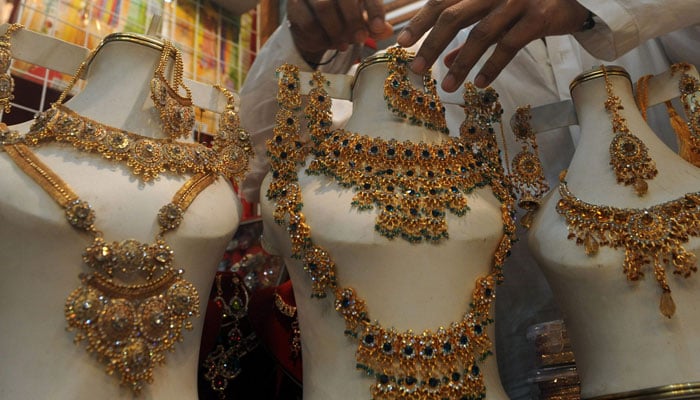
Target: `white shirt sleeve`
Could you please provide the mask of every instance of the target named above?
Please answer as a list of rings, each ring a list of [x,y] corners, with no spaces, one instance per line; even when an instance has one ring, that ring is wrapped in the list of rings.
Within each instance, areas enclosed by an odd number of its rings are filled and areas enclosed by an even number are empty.
[[[574,33],[574,36],[587,51],[597,58],[604,60],[611,61],[623,55],[646,41],[674,31],[695,25],[700,24],[700,0],[577,0],[596,15],[596,26],[591,30]]]
[[[277,86],[276,68],[285,63],[296,65],[303,71],[313,71],[297,50],[291,35],[287,22],[283,21],[259,52],[247,75],[246,79],[239,93],[241,101],[240,112],[241,125],[249,132],[256,156],[250,160],[250,169],[243,181],[240,188],[242,196],[247,200],[253,202],[258,202],[260,185],[269,168],[266,152],[266,141],[271,138],[274,126],[275,114],[279,108],[276,100]],[[348,50],[333,56],[334,51],[327,52],[321,60],[325,60],[334,57],[330,63],[321,67],[324,72],[331,73],[346,73],[359,53],[359,46],[352,46]]]

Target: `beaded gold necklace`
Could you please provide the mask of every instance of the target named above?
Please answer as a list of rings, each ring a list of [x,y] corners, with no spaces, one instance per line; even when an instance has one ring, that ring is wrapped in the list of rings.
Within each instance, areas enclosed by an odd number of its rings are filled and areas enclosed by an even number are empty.
[[[687,278],[697,270],[695,255],[684,248],[690,237],[700,237],[700,192],[688,193],[684,197],[647,208],[639,209],[620,208],[590,204],[579,199],[572,194],[562,176],[559,189],[561,198],[556,207],[557,212],[565,218],[569,233],[568,238],[583,246],[587,255],[594,256],[602,245],[614,249],[623,248],[625,252],[623,271],[629,281],[635,281],[644,276],[645,266],[652,265],[655,277],[662,290],[660,310],[663,315],[669,318],[675,313],[675,306],[667,280],[665,266],[672,265],[674,274]]]
[[[487,152],[486,145],[483,149],[472,146],[477,129],[473,126],[490,127],[491,121],[478,121],[471,117],[468,126],[462,126],[460,137],[445,137],[439,144],[413,143],[408,141],[386,140],[350,132],[342,129],[330,131],[329,115],[321,115],[330,101],[325,94],[316,89],[309,94],[309,101],[314,113],[313,119],[323,123],[310,124],[311,137],[315,145],[311,148],[314,158],[305,171],[310,174],[328,176],[344,187],[353,188],[356,192],[351,205],[359,210],[368,210],[376,207],[379,212],[375,226],[376,231],[388,238],[400,237],[410,242],[420,242],[424,240],[436,243],[449,237],[445,217],[446,209],[459,217],[468,212],[467,195],[475,189],[487,185],[490,178],[487,168],[481,168],[484,161],[491,158],[482,152]],[[476,115],[500,115],[500,109]],[[497,104],[496,97],[483,96],[493,104]],[[479,139],[493,148],[495,142]],[[322,87],[325,83],[317,82],[316,87]]]
[[[273,177],[267,195],[270,200],[275,202],[274,218],[277,223],[287,228],[292,245],[292,256],[300,259],[311,276],[314,296],[325,297],[328,287],[335,292],[335,308],[345,320],[346,326],[345,334],[357,344],[357,368],[376,381],[370,387],[371,397],[376,400],[401,398],[442,399],[483,398],[486,391],[479,365],[490,352],[491,342],[486,333],[486,326],[491,323],[490,308],[495,296],[495,286],[502,278],[502,266],[509,251],[515,230],[512,214],[513,201],[501,180],[502,172],[498,159],[480,164],[494,193],[501,201],[504,232],[494,255],[492,270],[489,275],[477,279],[468,310],[462,319],[436,331],[427,330],[419,334],[410,331],[402,332],[383,327],[380,323],[371,319],[365,303],[352,288],[340,286],[336,279],[334,262],[327,251],[314,243],[311,234],[311,228],[305,221],[301,189],[298,182],[298,168],[303,166],[310,149],[300,141],[299,122],[295,114],[300,105],[298,68],[286,64],[277,70],[280,75],[278,98],[280,104],[273,139],[267,142]],[[325,92],[325,79],[317,72],[314,76],[315,87],[305,110],[305,116],[313,131],[315,124],[319,129],[330,126],[330,100]]]
[[[93,238],[81,257],[90,272],[80,274],[81,286],[69,295],[65,304],[65,317],[70,330],[77,330],[75,341],[87,340],[87,350],[104,363],[108,374],[115,374],[137,395],[145,384],[153,381],[153,368],[165,361],[165,353],[181,340],[183,329],[192,329],[190,319],[199,315],[199,296],[195,287],[182,277],[184,271],[174,267],[174,253],[164,238],[165,233],[177,229],[185,212],[196,197],[217,178],[211,173],[197,174],[187,181],[173,197],[172,201],[161,208],[157,216],[159,230],[153,243],[144,243],[131,239],[109,243],[94,225],[95,213],[88,203],[80,199],[62,179],[34,155],[25,144],[15,144],[2,146],[13,161],[65,210],[66,219],[73,228],[86,232]]]

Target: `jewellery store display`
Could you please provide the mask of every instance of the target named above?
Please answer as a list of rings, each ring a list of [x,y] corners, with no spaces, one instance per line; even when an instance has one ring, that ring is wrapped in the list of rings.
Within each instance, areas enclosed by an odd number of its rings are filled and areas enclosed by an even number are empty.
[[[388,58],[387,66],[389,74],[384,83],[384,96],[389,110],[396,115],[411,122],[411,123],[444,133],[449,133],[445,118],[445,109],[437,93],[436,82],[432,77],[430,68],[422,75],[424,90],[417,90],[408,78],[408,63],[412,58],[405,49],[396,46],[388,49],[382,58],[376,60],[379,62]]]
[[[510,178],[515,193],[518,198],[518,206],[526,211],[521,220],[521,225],[526,229],[530,227],[535,213],[540,205],[542,196],[549,191],[550,187],[544,175],[543,167],[540,160],[535,135],[530,125],[530,106],[517,107],[512,124],[512,130],[515,137],[522,145],[521,151],[515,155],[511,163],[511,171]]]
[[[217,178],[209,173],[195,175],[184,184],[173,197],[172,201],[161,208],[157,216],[159,228],[153,243],[142,243],[133,239],[111,242],[106,241],[95,225],[95,213],[89,204],[78,197],[65,182],[42,162],[24,144],[4,145],[6,152],[19,168],[35,181],[65,210],[68,223],[74,228],[88,233],[92,238],[83,255],[83,261],[90,271],[80,274],[82,285],[68,296],[65,305],[65,317],[70,330],[77,331],[75,342],[87,340],[87,350],[104,363],[108,374],[118,374],[122,383],[138,394],[145,383],[152,382],[154,368],[165,361],[165,352],[171,349],[181,338],[183,329],[192,329],[190,319],[199,315],[199,298],[196,288],[183,277],[184,272],[173,265],[174,252],[164,239],[164,235],[179,226],[187,209],[197,196]]]
[[[624,249],[625,255],[623,270],[628,280],[635,281],[644,276],[645,267],[651,265],[656,279],[662,290],[659,308],[664,316],[671,318],[675,312],[675,304],[672,297],[665,270],[665,266],[673,266],[673,274],[687,278],[697,271],[696,256],[683,247],[691,237],[700,237],[700,192],[690,193],[681,198],[643,209],[633,209],[594,205],[580,200],[571,193],[563,178],[558,189],[561,197],[556,207],[557,212],[565,218],[569,233],[568,238],[583,246],[587,255],[595,255],[601,246]]]
[[[468,131],[459,137],[446,137],[438,144],[417,143],[376,138],[340,129],[332,131],[326,122],[310,126],[311,136],[315,145],[311,150],[315,157],[306,170],[310,174],[329,176],[343,187],[353,188],[356,192],[351,205],[359,210],[377,209],[379,213],[375,226],[376,231],[388,238],[400,237],[410,242],[428,241],[436,243],[448,237],[448,227],[445,219],[446,209],[460,217],[468,211],[467,195],[476,188],[487,185],[489,178],[484,168],[477,168],[477,163],[483,163],[472,153]],[[308,98],[313,112],[318,113],[327,109],[331,99],[315,88]],[[328,115],[313,117],[320,121],[329,121]],[[317,87],[322,87],[326,82],[317,82]]]
[[[292,256],[303,260],[305,268],[311,275],[314,296],[323,297],[330,288],[335,294],[335,308],[345,320],[345,334],[357,344],[356,356],[357,368],[375,381],[370,385],[370,397],[378,400],[406,397],[428,399],[484,398],[486,390],[479,364],[490,354],[491,342],[486,333],[487,325],[491,323],[490,310],[495,294],[495,287],[502,277],[501,268],[510,248],[515,229],[512,217],[512,198],[503,183],[500,161],[487,159],[493,152],[486,148],[493,145],[488,140],[475,143],[463,141],[444,148],[388,142],[372,156],[371,145],[382,146],[375,139],[347,136],[345,132],[332,132],[327,136],[321,135],[330,125],[330,99],[325,90],[327,82],[319,72],[315,73],[305,116],[314,137],[312,143],[305,145],[300,141],[299,121],[295,114],[298,109],[299,85],[298,69],[290,64],[278,68],[280,105],[273,138],[268,143],[273,178],[266,196],[275,203],[274,220],[287,229],[292,245]],[[318,150],[329,142],[328,152],[338,150],[334,157],[353,153],[359,143],[362,147],[357,149],[364,157],[363,164],[347,164],[337,170],[339,175],[352,174],[354,170],[370,167],[372,171],[384,169],[384,175],[390,175],[386,165],[396,158],[397,169],[406,168],[404,157],[419,157],[423,154],[405,155],[407,150],[424,152],[440,161],[440,149],[445,160],[459,160],[454,167],[445,161],[439,166],[455,168],[465,174],[478,169],[484,180],[481,186],[491,185],[494,194],[501,202],[503,234],[493,257],[492,269],[489,275],[477,279],[464,317],[448,326],[417,333],[410,331],[401,332],[383,326],[369,315],[368,306],[353,288],[340,286],[335,274],[335,265],[330,254],[314,242],[311,228],[304,219],[302,194],[298,181],[298,169],[304,165],[307,154],[317,158],[326,156]],[[492,127],[477,122],[493,120],[493,116],[477,119],[466,110],[467,119],[475,123],[467,129],[477,136],[491,137]],[[473,154],[472,163],[461,166],[460,145],[464,146],[464,154]],[[416,162],[417,175],[427,174],[431,164]],[[425,193],[443,188],[427,179]],[[445,177],[453,175],[442,170],[440,174]],[[395,207],[404,205],[386,202]],[[410,185],[406,178],[403,184]]]
[[[9,114],[11,108],[10,103],[14,98],[14,80],[10,73],[10,67],[12,59],[11,45],[10,41],[13,33],[24,28],[21,24],[15,23],[9,25],[5,33],[0,38],[0,109]]]
[[[172,139],[186,137],[193,132],[195,121],[194,108],[190,91],[183,81],[184,66],[181,52],[175,48],[172,42],[165,40],[159,63],[154,71],[154,77],[151,81],[151,97],[155,106],[159,113],[164,132]],[[164,73],[172,52],[175,58],[172,86],[168,81]],[[181,87],[187,94],[183,97],[178,92]]]
[[[610,115],[614,135],[610,147],[610,163],[617,178],[617,182],[626,185],[632,185],[639,196],[646,194],[648,187],[646,180],[653,179],[658,173],[655,164],[648,154],[647,146],[637,137],[630,132],[626,120],[619,112],[623,107],[619,97],[615,95],[605,66],[601,66],[604,78],[607,95],[605,103],[605,108]]]

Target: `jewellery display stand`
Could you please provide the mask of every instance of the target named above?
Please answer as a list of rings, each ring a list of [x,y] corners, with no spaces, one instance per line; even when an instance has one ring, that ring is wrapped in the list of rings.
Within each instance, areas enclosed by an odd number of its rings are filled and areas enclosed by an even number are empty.
[[[530,229],[529,244],[547,278],[564,316],[581,380],[581,393],[583,398],[624,393],[647,388],[700,381],[699,299],[700,283],[694,273],[686,279],[671,273],[673,267],[665,267],[668,284],[671,288],[676,307],[672,317],[667,318],[659,312],[660,289],[656,282],[653,264],[643,266],[644,278],[629,282],[623,271],[625,247],[613,249],[601,243],[597,254],[587,255],[583,248],[590,244],[567,239],[569,232],[566,219],[556,211],[562,195],[554,189],[545,199]],[[575,113],[561,113],[569,116],[569,122],[580,125],[581,136],[565,180],[573,196],[591,205],[610,206],[625,210],[644,209],[681,198],[687,193],[700,190],[700,170],[686,162],[664,145],[644,121],[635,105],[629,76],[621,68],[607,67],[608,78],[623,107],[619,112],[625,119],[630,131],[645,143],[658,169],[658,176],[648,181],[648,192],[642,196],[618,183],[610,165],[611,121],[605,106],[606,98],[605,69],[598,69],[579,76],[572,84],[572,96]],[[666,100],[664,93],[678,93],[677,80],[667,80],[668,87],[662,91],[664,79],[660,77],[653,82],[659,88],[650,93],[650,104]],[[546,107],[533,109],[533,130],[546,131]],[[700,239],[691,233],[690,240],[682,245],[686,250],[697,255],[700,249]],[[641,227],[631,224],[627,227],[632,235],[651,235],[652,226]],[[613,399],[634,398],[622,395]]]
[[[373,320],[381,321],[382,326],[401,332],[411,329],[416,335],[428,329],[435,331],[463,318],[477,278],[488,274],[493,264],[493,257],[503,233],[501,204],[492,193],[490,187],[475,189],[468,197],[470,210],[464,216],[458,217],[448,212],[445,216],[450,237],[437,243],[411,243],[400,238],[388,239],[374,230],[378,211],[359,211],[351,206],[356,191],[338,185],[331,177],[305,174],[302,167],[298,172],[306,221],[311,228],[314,242],[328,251],[336,264],[337,278],[343,287],[352,287],[365,302]],[[284,256],[293,285],[301,333],[303,368],[304,400],[367,399],[371,397],[368,387],[378,381],[356,368],[357,340],[344,336],[345,322],[334,308],[331,289],[326,299],[312,298],[312,283],[300,259],[291,258],[292,249],[288,232],[274,221],[275,203],[263,196],[272,179],[268,174],[262,185],[261,208],[264,226],[263,234],[266,251]],[[344,129],[374,138],[435,144],[445,139],[445,134],[414,125],[393,115],[388,109],[381,91],[387,76],[387,67],[385,61],[360,67],[352,89],[353,112]],[[508,399],[499,379],[495,355],[478,364],[486,387],[486,399]],[[329,91],[346,92],[332,85],[339,81],[329,76]],[[455,119],[464,120],[464,112],[458,108]],[[493,340],[494,323],[485,329]],[[301,77],[302,91],[307,80]]]
[[[64,308],[67,296],[80,284],[79,274],[86,271],[81,255],[89,242],[87,235],[72,228],[66,221],[63,210],[31,179],[14,165],[5,153],[0,153],[0,260],[0,270],[4,277],[0,282],[1,354],[7,365],[0,374],[3,398],[97,399],[131,398],[133,394],[129,387],[119,386],[119,378],[105,373],[106,366],[85,350],[85,344],[73,345],[74,333],[68,332]],[[107,160],[99,155],[80,152],[68,145],[51,142],[32,149],[40,160],[64,180],[82,198],[94,207],[97,218],[96,224],[106,239],[131,238],[147,243],[158,231],[157,217],[160,207],[167,203],[189,178],[189,174],[164,173],[152,182],[144,182],[130,173],[126,165]],[[149,86],[163,47],[157,40],[117,34],[97,52],[85,74],[86,86],[65,104],[81,116],[150,138],[165,139],[159,116],[149,96]],[[198,290],[200,304],[205,305],[217,265],[240,219],[240,204],[228,180],[219,178],[198,196],[188,209],[178,230],[168,234],[167,239],[175,254],[174,264],[185,271],[183,277]],[[165,354],[165,365],[155,365],[152,384],[144,384],[139,399],[197,399],[198,354],[204,314],[202,309],[199,318],[192,318],[193,330],[182,332],[183,341]],[[26,54],[25,58],[52,68],[53,52],[71,46],[54,39],[27,32],[20,32],[12,39],[18,54]],[[224,104],[224,97],[212,90],[198,93],[215,103]],[[27,132],[31,121],[10,127],[22,133]],[[55,41],[55,46],[46,46],[46,41]],[[40,41],[33,47],[30,37]],[[172,61],[165,75],[171,73]]]

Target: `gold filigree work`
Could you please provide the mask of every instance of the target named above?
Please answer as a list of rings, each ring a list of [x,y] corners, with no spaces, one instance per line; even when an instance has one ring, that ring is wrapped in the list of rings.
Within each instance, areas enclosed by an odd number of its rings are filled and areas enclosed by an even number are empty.
[[[134,175],[146,182],[153,180],[166,171],[179,174],[188,173],[197,174],[207,172],[227,176],[233,179],[240,179],[247,169],[248,158],[252,151],[247,133],[237,128],[225,128],[215,141],[216,147],[210,149],[202,144],[178,142],[167,139],[150,138],[102,124],[82,116],[62,105],[56,105],[37,117],[26,135],[19,140],[31,146],[35,146],[47,141],[63,142],[68,143],[78,150],[100,154],[103,158],[114,161],[124,161]],[[222,116],[222,123],[227,124],[226,120]]]
[[[144,243],[131,239],[109,243],[94,225],[95,215],[93,208],[86,202],[81,200],[63,180],[36,157],[25,144],[3,145],[9,157],[65,210],[67,222],[74,228],[87,233],[93,238],[83,254],[83,261],[90,272],[80,274],[81,286],[68,295],[64,309],[69,330],[76,331],[75,342],[87,341],[86,349],[105,365],[107,374],[116,374],[122,383],[138,394],[146,383],[152,382],[154,368],[165,362],[165,351],[172,351],[175,344],[182,339],[182,330],[192,328],[191,319],[199,315],[199,296],[195,287],[183,277],[184,271],[174,266],[174,253],[163,236],[178,227],[183,215],[197,195],[215,181],[216,176],[210,173],[196,174],[182,186],[173,197],[172,201],[161,209],[158,216],[159,230],[153,243]]]
[[[408,52],[403,48],[396,46],[387,49],[386,54],[388,58],[387,67],[389,74],[384,83],[384,97],[390,111],[401,118],[406,119],[414,124],[444,133],[449,133],[445,118],[445,109],[437,93],[435,80],[431,74],[431,70],[426,71],[422,78],[424,87],[423,91],[416,89],[408,78],[408,63],[410,59]]]
[[[632,209],[590,204],[574,196],[570,191],[565,181],[561,180],[559,190],[561,198],[556,207],[557,212],[565,218],[569,233],[568,238],[583,246],[587,255],[595,256],[601,246],[625,250],[625,257],[622,270],[630,281],[636,281],[644,276],[645,267],[652,266],[655,278],[662,289],[660,311],[665,317],[672,318],[675,308],[665,270],[665,266],[673,266],[673,274],[687,278],[697,271],[696,256],[685,249],[684,245],[692,237],[700,237],[700,192],[690,193],[681,198],[643,209]]]
[[[8,26],[6,31],[0,38],[0,109],[4,110],[5,113],[9,113],[11,108],[10,102],[14,99],[14,80],[10,73],[10,68],[12,60],[11,42],[11,38],[14,33],[24,28],[24,26],[17,23],[13,23]]]
[[[652,179],[658,174],[655,164],[648,154],[647,146],[636,136],[631,133],[628,127],[626,119],[620,114],[620,110],[624,109],[618,96],[614,94],[612,84],[608,77],[605,66],[601,66],[604,76],[607,95],[605,103],[605,108],[610,115],[614,136],[610,145],[610,163],[617,178],[617,182],[626,185],[632,185],[639,196],[646,194],[648,187],[646,180]]]
[[[386,328],[370,318],[366,304],[352,288],[344,288],[336,281],[335,264],[328,252],[314,243],[309,226],[302,211],[303,201],[297,175],[312,147],[323,145],[325,141],[333,141],[333,137],[316,136],[316,144],[303,145],[299,139],[299,122],[294,113],[299,93],[289,92],[288,88],[299,88],[298,68],[286,64],[278,69],[280,94],[277,99],[291,99],[291,105],[281,101],[274,136],[268,143],[273,178],[267,193],[268,198],[275,202],[274,218],[277,223],[287,228],[292,245],[293,257],[300,259],[311,276],[314,297],[325,297],[327,288],[335,292],[335,308],[345,320],[347,336],[357,344],[357,368],[375,381],[370,387],[371,398],[378,400],[403,398],[438,399],[484,398],[486,389],[479,363],[490,354],[491,342],[486,333],[486,327],[491,323],[490,308],[495,296],[495,287],[502,277],[501,269],[510,248],[515,229],[512,217],[512,198],[503,183],[499,160],[483,160],[484,155],[495,153],[477,151],[478,146],[486,149],[487,143],[465,143],[475,155],[474,163],[468,168],[481,170],[487,185],[491,185],[497,198],[502,202],[503,235],[494,255],[492,272],[487,276],[478,279],[470,300],[469,309],[462,320],[455,322],[448,327],[417,333],[411,331],[401,332]],[[330,110],[310,100],[304,113],[312,132],[322,132],[330,126]],[[314,75],[315,89],[310,96],[326,104],[325,80],[319,72]],[[414,149],[411,144],[405,143],[401,150]],[[367,161],[367,165],[376,168],[372,161]]]

